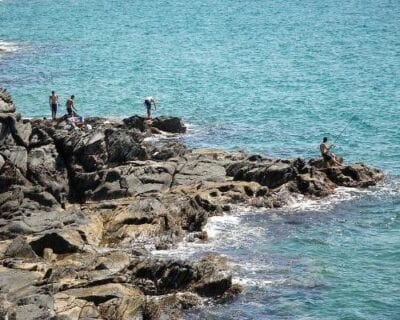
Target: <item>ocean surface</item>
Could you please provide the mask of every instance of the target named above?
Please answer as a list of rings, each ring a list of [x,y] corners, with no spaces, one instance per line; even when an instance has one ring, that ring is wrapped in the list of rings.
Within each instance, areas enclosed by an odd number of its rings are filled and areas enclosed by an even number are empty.
[[[182,244],[177,250],[159,255],[175,255],[191,259],[210,252],[220,253],[228,258],[234,271],[234,280],[245,285],[246,291],[237,300],[225,305],[208,304],[185,314],[187,319],[400,319],[400,114],[400,2],[396,0],[218,0],[189,1],[89,0],[2,0],[0,4],[0,85],[11,92],[18,109],[26,117],[49,117],[48,97],[52,89],[60,95],[62,105],[60,113],[68,96],[74,93],[78,110],[85,116],[108,116],[120,118],[144,113],[143,97],[153,95],[158,103],[157,115],[177,115],[190,125],[190,133],[181,139],[192,147],[213,147],[264,154],[274,157],[314,157],[318,155],[318,145],[324,135],[337,142],[336,152],[344,157],[346,162],[360,161],[384,169],[387,174],[385,182],[374,188],[362,191],[341,189],[332,197],[319,201],[296,201],[286,209],[257,211],[239,207],[230,215],[212,218],[207,227],[211,242],[204,244]]]

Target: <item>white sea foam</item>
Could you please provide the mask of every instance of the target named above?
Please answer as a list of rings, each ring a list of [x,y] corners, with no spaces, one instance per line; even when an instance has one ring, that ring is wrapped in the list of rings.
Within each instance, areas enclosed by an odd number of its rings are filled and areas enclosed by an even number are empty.
[[[2,53],[6,53],[15,52],[19,50],[19,45],[16,43],[12,42],[0,41],[0,54]]]
[[[194,124],[190,123],[185,123],[186,129],[187,127],[187,132],[190,133],[191,133],[195,132],[198,128],[198,126]]]
[[[369,198],[396,197],[400,196],[399,180],[390,180],[375,187],[364,189],[359,189],[340,187],[331,195],[325,198],[317,200],[311,200],[301,195],[294,197],[292,202],[287,207],[278,209],[258,208],[239,206],[232,206],[231,212],[218,216],[210,217],[204,228],[208,234],[209,238],[208,242],[182,242],[174,250],[154,251],[154,254],[160,257],[169,257],[174,256],[183,259],[191,259],[212,252],[225,253],[225,248],[229,251],[239,249],[239,251],[247,246],[253,245],[267,233],[270,232],[268,224],[256,226],[245,222],[252,215],[268,215],[268,219],[279,219],[280,214],[297,214],[307,212],[321,212],[330,210],[341,203],[356,200],[360,198]],[[272,286],[281,285],[291,280],[281,275],[277,277],[276,264],[265,261],[260,261],[252,259],[244,260],[238,257],[231,257],[229,263],[234,275],[233,281],[247,287],[268,288]]]
[[[144,140],[146,142],[157,142],[163,140],[171,140],[176,139],[177,135],[175,134],[170,133],[166,132],[161,132],[161,134],[156,135],[152,135],[148,137],[145,137]]]
[[[334,193],[322,199],[310,199],[301,194],[297,195],[293,195],[291,200],[287,207],[283,208],[286,213],[291,213],[311,211],[326,211],[341,203],[364,197],[374,197],[378,199],[384,197],[391,197],[400,196],[400,181],[390,179],[386,179],[388,180],[376,186],[364,189],[341,187],[336,188]]]
[[[216,216],[212,217],[209,219],[209,223],[206,224],[205,229],[207,232],[208,236],[211,241],[217,238],[219,234],[220,233],[228,229],[236,228],[240,223],[240,217],[232,215],[225,214],[221,216]]]
[[[284,278],[270,279],[255,278],[245,277],[233,277],[232,279],[234,283],[237,283],[242,285],[246,288],[251,286],[256,287],[262,288],[269,287],[276,285],[281,285],[287,282],[288,280]]]

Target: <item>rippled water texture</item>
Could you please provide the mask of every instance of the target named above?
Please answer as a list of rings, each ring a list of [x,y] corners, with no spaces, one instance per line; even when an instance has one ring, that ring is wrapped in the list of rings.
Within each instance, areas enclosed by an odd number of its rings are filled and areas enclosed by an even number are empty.
[[[0,2],[0,84],[12,92],[18,108],[25,116],[49,116],[47,100],[50,90],[56,90],[64,102],[68,95],[75,94],[78,109],[86,116],[94,115],[123,117],[136,113],[144,114],[143,97],[152,94],[159,102],[160,114],[178,115],[190,124],[191,131],[183,140],[191,146],[208,146],[262,153],[277,157],[316,157],[318,143],[325,134],[333,140],[344,128],[336,149],[348,162],[361,161],[383,168],[389,174],[386,183],[370,193],[341,192],[325,204],[311,204],[276,212],[248,212],[242,208],[232,217],[216,217],[208,226],[212,241],[195,249],[223,253],[234,263],[237,281],[245,283],[248,289],[239,300],[229,305],[207,307],[187,315],[188,319],[382,319],[397,319],[400,312],[400,287],[398,273],[400,265],[400,199],[398,190],[400,146],[400,2],[393,0],[339,0],[179,1],[120,1],[88,0],[83,1],[5,0]]]

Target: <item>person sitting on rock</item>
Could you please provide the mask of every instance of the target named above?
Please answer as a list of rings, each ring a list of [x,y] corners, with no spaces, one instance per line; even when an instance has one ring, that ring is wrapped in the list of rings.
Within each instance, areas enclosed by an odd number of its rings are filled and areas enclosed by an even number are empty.
[[[147,117],[150,118],[151,118],[151,108],[153,104],[154,106],[154,110],[156,110],[156,106],[155,99],[152,97],[150,96],[145,98],[144,103],[145,106],[147,111]]]
[[[330,149],[335,146],[334,144],[330,146],[328,144],[328,138],[324,136],[323,141],[320,145],[320,151],[326,166],[341,166],[342,164],[337,160],[335,155],[334,154],[330,152]]]
[[[80,117],[67,117],[66,120],[67,125],[68,125],[72,128],[87,129],[87,127],[82,116],[78,116]],[[90,129],[92,128],[90,125]]]

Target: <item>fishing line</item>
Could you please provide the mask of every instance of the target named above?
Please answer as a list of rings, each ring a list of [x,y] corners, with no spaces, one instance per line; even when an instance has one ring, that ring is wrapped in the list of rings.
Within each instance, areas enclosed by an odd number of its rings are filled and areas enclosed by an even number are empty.
[[[356,116],[357,115],[353,115],[347,123],[341,132],[336,136],[334,140],[333,145],[335,145],[335,144],[339,139],[345,131],[349,126],[350,124]]]

